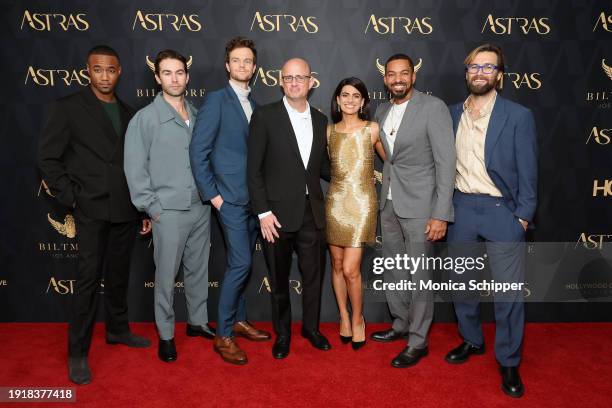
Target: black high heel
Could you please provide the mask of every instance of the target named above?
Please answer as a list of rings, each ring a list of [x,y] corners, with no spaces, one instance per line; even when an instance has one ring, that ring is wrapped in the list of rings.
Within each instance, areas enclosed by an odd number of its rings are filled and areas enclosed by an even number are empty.
[[[339,335],[339,337],[341,341],[343,344],[347,344],[351,342],[352,340],[352,336],[347,336]]]
[[[347,344],[351,342],[352,340],[352,336],[345,336],[341,334],[339,334],[340,341],[344,344]]]
[[[365,337],[364,335],[364,340],[359,342],[351,341],[351,344],[354,351],[358,350],[363,347],[366,343]],[[366,324],[365,319],[362,315],[362,319],[364,327],[364,333],[365,331],[365,326]]]

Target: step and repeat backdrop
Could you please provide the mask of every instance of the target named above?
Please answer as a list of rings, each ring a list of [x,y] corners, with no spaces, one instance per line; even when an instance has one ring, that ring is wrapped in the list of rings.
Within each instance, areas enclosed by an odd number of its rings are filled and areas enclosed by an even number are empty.
[[[309,60],[316,83],[309,102],[328,115],[332,91],[342,78],[355,75],[366,82],[373,107],[388,99],[382,76],[385,58],[400,51],[411,56],[418,67],[416,89],[437,96],[450,105],[466,98],[463,60],[469,50],[486,41],[502,45],[508,63],[501,94],[532,109],[537,122],[539,151],[539,202],[535,231],[529,235],[529,274],[533,279],[527,295],[529,320],[550,321],[611,319],[612,276],[608,244],[612,239],[612,7],[610,1],[406,1],[388,0],[152,1],[2,1],[0,22],[2,63],[1,156],[2,197],[1,214],[0,321],[66,321],[75,286],[78,248],[73,216],[49,196],[39,175],[36,162],[38,139],[48,102],[89,85],[85,64],[86,52],[95,44],[109,44],[121,54],[122,74],[118,90],[120,97],[137,109],[149,103],[158,91],[150,65],[158,51],[170,47],[189,57],[191,78],[186,96],[198,107],[206,92],[225,86],[224,45],[228,39],[241,34],[255,40],[258,50],[258,67],[252,83],[253,95],[261,105],[280,99],[280,69],[285,60],[298,56]],[[151,237],[138,237],[133,256],[129,299],[131,320],[152,321],[154,274]],[[247,294],[249,315],[252,320],[270,320],[270,284],[263,256],[258,244]],[[363,266],[367,321],[388,320],[384,297],[375,290],[372,258],[380,255],[382,239],[379,235],[376,246],[366,250]],[[217,223],[214,219],[210,266],[210,315],[215,319],[217,298],[225,266],[225,246]],[[336,321],[337,314],[328,265],[323,292],[322,321]],[[291,284],[295,318],[300,316],[301,278],[295,264]],[[453,320],[452,305],[440,301],[436,306],[436,321]],[[180,276],[176,284],[176,308],[179,319],[184,318],[183,282]]]

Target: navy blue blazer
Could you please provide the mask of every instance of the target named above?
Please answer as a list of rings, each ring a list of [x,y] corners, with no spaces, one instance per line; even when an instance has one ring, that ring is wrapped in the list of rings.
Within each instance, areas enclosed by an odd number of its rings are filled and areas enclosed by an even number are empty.
[[[532,224],[537,202],[537,142],[535,122],[532,112],[527,108],[497,95],[487,131],[485,142],[485,164],[487,172],[493,182],[502,194],[509,209],[518,217]],[[455,138],[463,109],[463,102],[450,106],[450,111],[453,121]]]
[[[200,193],[203,200],[209,200],[220,194],[224,201],[238,205],[245,205],[249,203],[249,195],[247,183],[247,140],[249,132],[249,123],[238,98],[232,87],[228,84],[224,88],[207,93],[199,110],[190,145],[189,152],[193,174]],[[249,95],[250,106],[255,110],[256,105]]]

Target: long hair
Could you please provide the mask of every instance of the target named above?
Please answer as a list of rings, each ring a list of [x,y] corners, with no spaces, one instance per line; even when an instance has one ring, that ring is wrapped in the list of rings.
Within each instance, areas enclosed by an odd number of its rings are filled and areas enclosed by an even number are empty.
[[[336,88],[332,97],[331,104],[331,116],[333,123],[339,123],[342,119],[342,114],[339,110],[339,106],[337,102],[337,98],[341,93],[344,86],[348,85],[352,86],[358,90],[364,100],[363,107],[358,114],[358,117],[362,120],[370,120],[370,115],[369,106],[370,100],[365,83],[358,78],[353,77],[342,79]]]

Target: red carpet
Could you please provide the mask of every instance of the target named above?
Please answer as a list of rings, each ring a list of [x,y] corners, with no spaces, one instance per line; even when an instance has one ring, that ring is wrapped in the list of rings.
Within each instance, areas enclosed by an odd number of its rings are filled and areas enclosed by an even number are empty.
[[[77,387],[77,406],[99,407],[146,407],[271,406],[298,407],[302,406],[333,407],[390,406],[433,407],[612,407],[612,354],[610,350],[612,324],[527,324],[524,357],[521,373],[526,387],[526,395],[518,401],[502,394],[493,351],[493,325],[485,325],[487,354],[473,358],[464,365],[452,366],[443,361],[445,353],[459,342],[455,324],[434,324],[430,336],[430,354],[415,367],[404,369],[390,368],[389,361],[404,347],[402,343],[381,344],[369,341],[358,353],[338,341],[335,324],[323,324],[321,330],[331,340],[333,348],[329,353],[315,350],[299,334],[299,326],[295,325],[291,351],[287,359],[280,361],[271,358],[271,343],[239,342],[248,354],[249,364],[240,368],[224,363],[212,349],[212,342],[199,338],[186,338],[183,324],[177,326],[178,361],[170,364],[163,363],[156,358],[157,344],[153,324],[132,324],[133,331],[154,338],[154,348],[136,350],[104,344],[104,326],[97,326],[90,358],[94,379],[91,385]],[[74,386],[67,379],[66,356],[66,324],[14,324],[0,324],[2,354],[0,368],[0,386]],[[388,326],[380,324],[370,324],[368,333]],[[58,406],[63,404],[26,404],[9,406]],[[263,328],[271,329],[269,324],[261,324]]]

